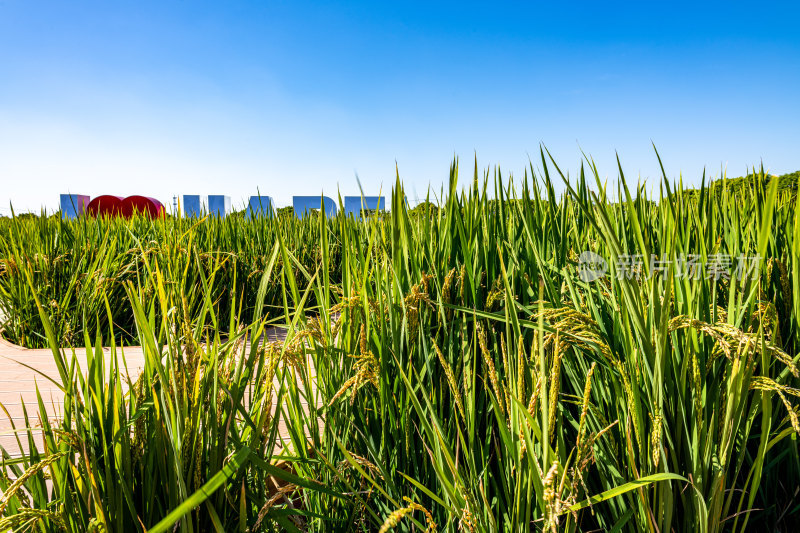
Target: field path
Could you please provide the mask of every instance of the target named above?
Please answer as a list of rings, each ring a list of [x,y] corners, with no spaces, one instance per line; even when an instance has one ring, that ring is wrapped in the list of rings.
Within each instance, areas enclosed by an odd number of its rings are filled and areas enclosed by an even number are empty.
[[[34,426],[40,419],[36,392],[37,385],[50,420],[57,420],[62,411],[63,401],[63,393],[54,383],[40,374],[51,377],[55,382],[61,382],[51,349],[28,349],[14,345],[0,337],[0,402],[7,412],[0,411],[0,445],[13,457],[25,454],[29,451],[26,432],[19,430],[24,428],[24,408]],[[122,347],[130,376],[133,382],[144,368],[144,354],[140,346]],[[266,335],[268,341],[281,340],[285,337],[285,330],[273,327],[269,329]],[[81,364],[82,370],[86,371],[85,349],[79,347],[75,352]],[[279,428],[280,437],[288,441],[288,431],[282,419]],[[22,445],[21,451],[12,429],[16,426]],[[108,362],[110,358],[110,349],[104,349]],[[38,443],[42,435],[34,433]]]

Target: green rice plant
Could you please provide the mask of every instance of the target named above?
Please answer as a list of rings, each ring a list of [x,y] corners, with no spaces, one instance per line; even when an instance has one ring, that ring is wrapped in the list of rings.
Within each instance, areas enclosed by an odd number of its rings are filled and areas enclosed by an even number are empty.
[[[38,429],[26,415],[24,427],[17,429],[19,451],[24,450],[20,438],[28,439],[30,452],[18,458],[13,450],[1,450],[3,459],[0,486],[0,530],[29,531],[246,531],[257,524],[259,530],[292,529],[303,513],[291,509],[291,493],[299,487],[326,489],[296,478],[276,466],[280,412],[276,407],[284,391],[277,372],[282,367],[281,352],[247,340],[262,338],[267,322],[258,315],[250,326],[230,325],[235,334],[222,339],[209,289],[223,260],[211,264],[197,313],[191,315],[184,296],[166,283],[155,259],[145,272],[148,282],[138,287],[129,282],[125,293],[135,315],[136,332],[144,354],[144,369],[140,375],[128,374],[124,348],[115,345],[113,332],[109,332],[110,354],[104,355],[102,333],[84,339],[85,349],[61,349],[47,313],[34,294],[60,376],[57,383],[65,395],[62,418],[56,422],[44,416]],[[276,262],[274,253],[262,277],[257,303],[262,304]],[[151,288],[156,298],[145,299],[140,295]],[[49,412],[39,394],[39,413]],[[85,350],[85,366],[78,354]],[[39,433],[44,444],[37,447]],[[205,326],[209,314],[212,327]]]
[[[154,290],[144,270],[155,261],[171,287],[187,297],[186,304],[196,310],[202,304],[197,296],[203,289],[202,277],[209,277],[211,265],[219,263],[211,290],[216,312],[227,327],[232,317],[249,322],[255,314],[256,295],[268,256],[280,232],[299,264],[309,268],[319,260],[318,227],[308,221],[261,218],[246,220],[240,217],[190,219],[175,217],[153,220],[140,215],[129,220],[114,218],[63,220],[55,216],[13,218],[0,230],[0,311],[6,318],[2,333],[8,340],[25,347],[47,347],[47,342],[33,296],[34,291],[38,294],[63,345],[81,345],[85,329],[93,336],[96,330],[109,331],[111,322],[118,344],[127,345],[137,342],[134,315],[125,293],[126,282],[142,285],[143,297],[150,298]],[[270,280],[260,313],[278,314],[283,306],[279,285],[275,276]],[[242,300],[234,315],[229,302]],[[108,313],[102,301],[108,299],[112,313]],[[32,289],[25,272],[32,273]],[[277,270],[284,268],[279,260]]]
[[[99,519],[109,528],[155,529],[163,519],[183,530],[426,531],[789,531],[800,521],[798,431],[798,332],[800,247],[796,187],[783,187],[759,168],[735,187],[706,183],[692,192],[663,176],[653,197],[645,184],[631,185],[620,170],[614,193],[589,158],[569,178],[544,149],[519,182],[497,170],[480,174],[476,163],[468,187],[460,186],[456,161],[445,189],[427,195],[425,209],[409,210],[399,175],[391,194],[390,213],[356,219],[319,212],[307,218],[96,221],[14,220],[2,231],[0,299],[9,318],[8,335],[34,345],[44,329],[51,328],[50,344],[84,345],[98,368],[103,340],[112,345],[112,368],[77,372],[77,358],[62,358],[62,383],[75,383],[69,419],[54,429],[45,453],[8,465],[7,490],[17,479],[36,504],[13,496],[0,516],[14,523],[75,530]],[[121,344],[141,344],[149,355],[143,376],[125,379]],[[719,276],[691,268],[742,256],[759,258],[741,275]],[[606,275],[590,281],[581,276],[582,252],[595,252],[608,265]],[[286,328],[281,342],[257,342],[270,322]],[[78,460],[66,435],[70,433],[99,459]],[[47,498],[43,474],[63,465],[51,478],[67,488]],[[270,475],[284,482],[274,495],[263,484]],[[129,448],[137,459],[126,471],[119,464]],[[277,422],[285,424],[285,440],[277,441]],[[291,472],[275,468],[277,458],[288,462]],[[78,261],[80,245],[91,260]]]
[[[409,500],[429,510],[439,527],[485,530],[746,530],[755,514],[763,523],[792,523],[798,460],[795,439],[796,345],[785,342],[793,332],[780,321],[795,321],[790,310],[781,317],[771,301],[779,291],[764,284],[768,268],[762,262],[755,279],[685,279],[673,270],[653,274],[645,262],[639,279],[616,275],[623,254],[675,259],[685,254],[754,254],[775,258],[770,242],[787,237],[774,223],[792,209],[797,199],[770,189],[752,191],[758,202],[747,208],[742,199],[723,196],[719,204],[684,197],[665,180],[658,203],[647,200],[643,186],[630,195],[621,179],[617,201],[593,195],[584,175],[559,198],[548,175],[551,162],[543,158],[544,179],[523,183],[520,198],[495,175],[495,202],[486,198],[488,178],[458,195],[453,166],[448,200],[438,214],[408,217],[399,183],[393,196],[391,224],[370,223],[342,228],[342,294],[335,306],[318,312],[331,323],[311,350],[318,387],[313,396],[287,400],[289,412],[300,413],[300,404],[319,405],[318,417],[304,417],[305,431],[298,431],[295,446],[305,458],[303,474],[336,485],[339,491],[361,495],[340,511],[365,528],[392,524]],[[576,277],[576,258],[581,249],[599,252],[611,265],[610,276],[592,285]],[[785,491],[765,505],[764,486],[783,486]],[[319,302],[329,286],[315,277]],[[327,506],[307,492],[307,506]],[[596,191],[606,187],[596,179]]]

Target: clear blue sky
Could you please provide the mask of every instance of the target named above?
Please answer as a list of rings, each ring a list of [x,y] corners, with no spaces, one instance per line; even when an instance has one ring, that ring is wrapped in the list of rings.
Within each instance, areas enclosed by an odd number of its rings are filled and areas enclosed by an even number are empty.
[[[714,176],[724,167],[735,176],[762,160],[772,173],[800,169],[800,10],[796,3],[704,4],[678,2],[498,4],[236,2],[143,1],[127,2],[0,0],[0,213],[7,214],[10,200],[18,211],[56,206],[59,192],[153,195],[166,202],[175,194],[229,194],[236,205],[258,189],[289,205],[292,194],[358,193],[357,174],[367,195],[392,186],[396,161],[410,198],[442,185],[454,154],[461,158],[463,179],[471,177],[474,153],[482,167],[497,165],[518,177],[543,142],[564,168],[577,171],[581,148],[595,158],[603,175],[616,179],[615,151],[619,152],[628,180],[659,178],[651,140],[658,146],[669,176],[697,183],[704,167]]]

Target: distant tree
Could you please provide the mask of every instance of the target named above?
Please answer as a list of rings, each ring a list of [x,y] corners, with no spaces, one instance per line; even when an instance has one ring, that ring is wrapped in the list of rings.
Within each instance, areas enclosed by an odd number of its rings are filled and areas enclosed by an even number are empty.
[[[438,216],[440,208],[435,204],[428,201],[424,201],[419,204],[410,210],[409,209],[409,214],[415,217],[430,216]]]
[[[729,194],[744,194],[752,190],[754,186],[770,187],[773,180],[778,180],[778,192],[784,192],[788,191],[795,192],[798,190],[798,179],[800,179],[800,171],[777,176],[773,175],[750,174],[741,177],[720,179],[711,181],[706,187],[707,193],[719,196],[726,190]],[[697,189],[689,189],[684,192],[690,196],[699,196],[701,190]]]
[[[291,205],[286,207],[280,208],[277,209],[277,215],[278,219],[283,219],[292,218],[295,216],[294,209]]]

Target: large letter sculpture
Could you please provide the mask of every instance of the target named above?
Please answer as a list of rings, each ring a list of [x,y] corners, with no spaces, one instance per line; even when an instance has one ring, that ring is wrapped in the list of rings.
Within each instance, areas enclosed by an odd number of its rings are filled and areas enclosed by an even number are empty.
[[[258,217],[262,216],[273,217],[275,210],[272,198],[268,196],[251,196],[246,213],[246,218]]]
[[[127,197],[120,203],[119,212],[124,218],[129,218],[136,214],[144,214],[154,218],[159,216],[163,216],[167,213],[164,207],[158,200],[148,197],[135,195]]]
[[[231,207],[230,197],[222,195],[209,195],[208,200],[208,211],[210,215],[224,217],[231,212],[230,205]]]
[[[311,210],[318,210],[324,207],[325,212],[327,217],[332,217],[336,215],[337,209],[336,203],[331,198],[324,196],[293,196],[293,206],[296,216],[301,219]]]
[[[75,218],[84,213],[94,216],[117,216],[130,217],[137,213],[154,217],[167,215],[163,204],[155,198],[135,195],[126,198],[110,195],[102,195],[90,200],[89,196],[73,194],[61,194],[60,201],[62,216],[66,218]],[[223,217],[231,213],[231,201],[229,196],[221,195],[183,195],[183,209],[185,217],[201,217],[206,214]],[[293,209],[296,216],[302,219],[312,210],[323,210],[329,218],[337,214],[337,203],[328,196],[293,196]],[[346,196],[344,200],[344,211],[358,219],[365,213],[385,209],[386,196]],[[248,219],[264,216],[272,217],[277,214],[276,207],[271,196],[250,196],[245,215]]]
[[[381,196],[347,196],[344,200],[345,213],[352,214],[356,219],[360,219],[362,211],[374,211],[383,210],[385,207],[385,197]]]
[[[111,195],[101,195],[91,200],[88,205],[86,210],[88,214],[95,217],[104,216],[121,216],[126,218],[130,218],[135,214],[141,214],[153,217],[162,216],[166,214],[165,208],[158,200],[151,198],[137,195],[131,196],[125,198]]]
[[[84,214],[88,205],[90,202],[90,198],[88,195],[70,194],[60,194],[60,206],[62,218],[67,218],[74,219]]]
[[[183,195],[183,206],[184,216],[188,218],[196,217],[198,218],[203,216],[208,205],[208,201],[207,197],[199,195]]]
[[[120,210],[120,205],[124,198],[119,196],[107,195],[102,195],[92,199],[87,208],[87,213],[93,217],[106,216],[114,216],[119,214]]]

